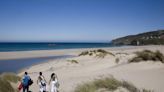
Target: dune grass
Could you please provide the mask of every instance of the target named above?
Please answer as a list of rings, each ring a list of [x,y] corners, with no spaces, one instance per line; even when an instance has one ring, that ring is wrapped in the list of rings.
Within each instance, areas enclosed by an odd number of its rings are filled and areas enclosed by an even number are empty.
[[[66,60],[69,62],[77,64],[80,63],[76,60]]]
[[[119,54],[130,55],[127,53],[121,52],[117,52],[119,53],[116,53],[116,55]]]
[[[98,79],[91,82],[85,83],[81,85],[79,85],[75,88],[74,92],[95,92],[100,89],[102,89],[102,88],[107,90],[108,91],[114,92],[116,90],[120,87],[127,89],[129,92],[152,92],[154,91],[143,89],[139,89],[134,86],[134,85],[129,83],[125,81],[119,81],[114,78],[104,78],[102,79]]]
[[[103,58],[108,55],[116,56],[112,53],[107,51],[106,51],[102,49],[100,49],[96,50],[84,51],[79,54],[79,56],[87,56],[85,55],[91,56],[95,56],[99,58]]]
[[[89,52],[88,51],[84,51],[82,52],[77,56],[84,56],[89,54]]]
[[[14,92],[14,90],[11,85],[7,80],[4,80],[1,76],[0,78],[0,92]]]
[[[98,49],[97,52],[102,53],[104,53],[114,56],[116,56],[112,53],[102,49]]]
[[[1,77],[5,80],[9,81],[10,82],[16,83],[22,79],[15,74],[13,73],[4,73],[0,75],[2,76]]]
[[[21,80],[21,78],[17,76],[15,75],[17,74],[11,73],[4,73],[0,75],[0,92],[15,92],[16,90],[11,86],[10,82],[16,83]]]
[[[159,51],[155,51],[155,52],[148,50],[143,50],[145,51],[135,52],[136,55],[137,56],[128,61],[131,62],[129,63],[134,62],[146,61],[150,60],[151,61],[159,61],[163,63],[164,63],[164,55]]]

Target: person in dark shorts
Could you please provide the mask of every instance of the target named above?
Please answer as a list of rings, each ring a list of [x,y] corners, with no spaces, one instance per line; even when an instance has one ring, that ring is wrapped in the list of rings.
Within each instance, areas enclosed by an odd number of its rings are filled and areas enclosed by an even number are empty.
[[[31,79],[27,72],[25,72],[23,77],[22,80],[23,88],[23,92],[29,92],[29,82]]]

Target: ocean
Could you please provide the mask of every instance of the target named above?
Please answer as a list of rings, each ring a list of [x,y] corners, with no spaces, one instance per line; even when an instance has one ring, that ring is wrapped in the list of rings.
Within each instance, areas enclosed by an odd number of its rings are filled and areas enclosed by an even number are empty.
[[[90,48],[105,47],[109,47],[113,46],[109,43],[0,43],[0,52],[4,52],[15,51],[23,51],[38,50],[46,50],[61,49],[69,49],[84,48]]]

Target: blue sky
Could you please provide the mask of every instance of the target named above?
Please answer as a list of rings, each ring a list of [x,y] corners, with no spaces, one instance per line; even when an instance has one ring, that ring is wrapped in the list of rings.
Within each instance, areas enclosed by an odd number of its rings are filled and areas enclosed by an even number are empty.
[[[29,42],[33,41],[46,42],[46,41],[51,42],[108,42],[113,39],[118,37],[150,31],[161,29],[164,29],[164,0],[0,0],[0,42]]]

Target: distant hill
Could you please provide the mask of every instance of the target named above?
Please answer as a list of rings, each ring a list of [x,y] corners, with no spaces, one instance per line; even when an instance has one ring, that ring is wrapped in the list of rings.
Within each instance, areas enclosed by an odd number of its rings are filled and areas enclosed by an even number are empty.
[[[164,30],[156,30],[158,31],[154,31],[142,33],[135,35],[131,35],[119,38],[112,40],[112,44],[115,45],[159,45],[164,44]]]

